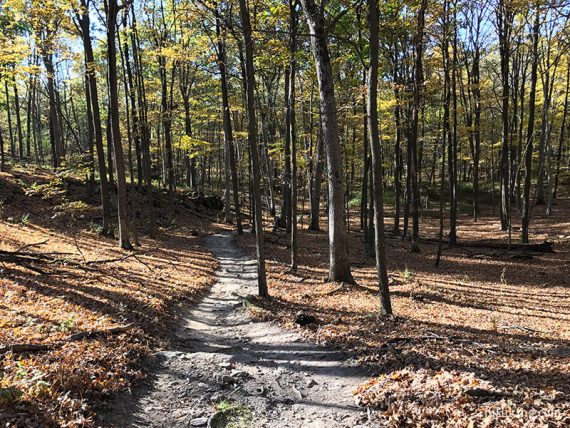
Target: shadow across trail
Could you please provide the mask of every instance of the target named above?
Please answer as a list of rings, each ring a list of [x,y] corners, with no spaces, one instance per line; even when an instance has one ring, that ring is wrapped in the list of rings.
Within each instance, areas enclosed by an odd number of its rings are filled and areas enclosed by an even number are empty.
[[[266,322],[252,322],[244,308],[244,296],[255,293],[257,284],[256,263],[246,252],[235,245],[231,233],[210,235],[205,240],[206,246],[221,263],[216,273],[217,281],[202,302],[184,313],[177,334],[176,349],[159,352],[146,368],[147,379],[141,387],[115,401],[101,416],[105,423],[116,426],[130,426],[175,427],[198,426],[215,412],[214,403],[225,401],[239,407],[245,426],[266,427],[341,427],[367,426],[366,413],[354,404],[352,390],[370,376],[360,368],[347,365],[345,355],[304,341],[296,332],[288,331]]]

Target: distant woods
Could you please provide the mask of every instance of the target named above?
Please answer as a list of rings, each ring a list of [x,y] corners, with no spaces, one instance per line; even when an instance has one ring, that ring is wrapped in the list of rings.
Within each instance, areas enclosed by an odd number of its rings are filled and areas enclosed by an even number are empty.
[[[568,99],[570,80],[568,26],[570,7],[565,1],[463,0],[362,1],[264,0],[211,1],[207,0],[103,0],[4,0],[0,14],[0,166],[4,172],[15,164],[38,165],[85,176],[87,194],[102,204],[102,234],[117,232],[121,248],[131,249],[141,231],[152,234],[158,224],[173,222],[180,191],[224,195],[223,220],[241,232],[247,219],[256,235],[260,294],[268,295],[264,271],[264,225],[284,232],[290,241],[292,270],[297,268],[297,228],[320,229],[326,216],[330,246],[330,281],[352,282],[347,234],[360,229],[369,255],[376,257],[383,312],[390,313],[386,266],[391,257],[384,249],[385,227],[411,242],[412,251],[421,251],[420,217],[430,213],[439,218],[441,240],[452,244],[461,240],[457,227],[458,213],[466,209],[477,222],[483,214],[496,216],[511,239],[528,243],[533,212],[551,214],[557,197],[568,183],[570,162]],[[168,215],[158,215],[160,204]]]

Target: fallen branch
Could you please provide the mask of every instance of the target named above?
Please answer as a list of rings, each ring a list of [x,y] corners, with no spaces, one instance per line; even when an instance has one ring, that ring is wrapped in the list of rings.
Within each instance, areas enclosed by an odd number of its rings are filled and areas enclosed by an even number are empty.
[[[35,344],[13,344],[0,347],[0,355],[2,355],[9,352],[16,353],[32,352],[45,351],[51,349],[51,345]]]
[[[91,339],[99,337],[104,337],[109,335],[122,333],[131,329],[135,325],[132,323],[129,324],[110,328],[103,330],[94,330],[72,334],[64,341],[51,344],[11,344],[0,347],[0,356],[9,352],[16,353],[22,353],[46,351],[63,346],[67,342],[77,341],[83,339]]]
[[[32,243],[24,245],[20,247],[16,250],[16,252],[20,252],[25,249],[38,246],[44,245],[48,242],[47,238],[46,240],[36,243]]]
[[[80,340],[86,338],[93,339],[91,338],[102,337],[109,335],[122,333],[127,331],[134,327],[134,323],[130,323],[125,325],[111,328],[103,330],[95,330],[80,332],[71,335],[66,339],[69,341],[75,341]]]
[[[96,260],[89,260],[84,263],[86,265],[107,264],[108,263],[122,262],[132,257],[136,259],[143,264],[137,257],[138,256],[143,255],[151,251],[152,250],[145,250],[147,251],[139,252],[140,253],[134,252],[131,253],[121,256],[122,257],[104,259]]]
[[[512,242],[510,245],[506,242],[495,240],[479,240],[475,241],[459,241],[454,244],[449,244],[449,247],[470,248],[484,248],[511,251],[523,251],[530,252],[553,253],[554,251],[552,242],[546,241],[539,243],[531,243],[525,244],[516,242]],[[403,236],[392,232],[386,232],[385,236],[388,238],[401,240]],[[439,243],[438,238],[420,237],[420,242],[435,243]],[[405,240],[409,240],[412,238],[408,236]]]

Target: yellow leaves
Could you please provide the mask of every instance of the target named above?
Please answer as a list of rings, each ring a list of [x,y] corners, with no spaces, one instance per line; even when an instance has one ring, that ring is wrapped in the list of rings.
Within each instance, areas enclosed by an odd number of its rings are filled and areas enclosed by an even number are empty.
[[[211,143],[206,141],[191,137],[187,135],[183,135],[180,139],[176,146],[178,148],[187,151],[190,158],[193,158],[208,153],[211,149]]]

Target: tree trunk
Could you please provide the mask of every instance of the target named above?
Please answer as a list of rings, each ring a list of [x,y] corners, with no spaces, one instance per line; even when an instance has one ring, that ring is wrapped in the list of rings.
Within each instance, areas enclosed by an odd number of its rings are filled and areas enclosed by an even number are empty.
[[[536,98],[536,92],[538,68],[538,44],[540,25],[540,13],[537,6],[535,13],[535,18],[533,26],[532,43],[532,56],[531,81],[531,85],[529,97],[529,113],[527,129],[525,156],[525,172],[524,185],[523,202],[521,236],[523,243],[528,243],[529,239],[530,205],[530,194],[532,171],[533,141],[534,137],[535,102]]]
[[[115,36],[117,15],[119,10],[116,0],[109,0],[106,4],[107,26],[107,48],[109,91],[110,121],[111,129],[112,144],[114,155],[114,161],[117,178],[117,199],[119,231],[119,246],[124,249],[132,249],[129,236],[129,224],[125,170],[123,150],[121,138],[117,76],[116,51],[116,40]]]
[[[16,121],[16,125],[18,140],[18,149],[19,159],[23,161],[24,155],[23,136],[21,120],[20,113],[20,101],[18,91],[17,83],[15,77],[15,73],[12,77],[13,81],[14,102]]]
[[[563,146],[565,134],[567,117],[568,113],[569,96],[570,88],[570,59],[567,65],[566,86],[564,104],[562,122],[560,127],[559,142],[557,150],[556,161],[556,165],[554,183],[554,187],[552,195],[552,199],[556,199],[557,195],[559,180],[561,163],[563,150]]]
[[[410,127],[409,143],[411,162],[410,161],[411,168],[412,216],[413,220],[412,235],[412,252],[419,252],[419,217],[420,199],[418,179],[418,157],[417,153],[418,121],[420,105],[420,91],[423,80],[423,66],[422,62],[423,48],[423,34],[425,23],[425,11],[427,7],[427,0],[422,0],[421,6],[418,12],[418,25],[414,43],[415,56],[414,61],[414,81],[413,94],[412,119]]]
[[[55,72],[53,64],[53,54],[46,49],[42,50],[43,59],[47,74],[47,84],[49,103],[49,116],[51,125],[51,133],[52,151],[54,155],[53,162],[54,169],[60,167],[63,159],[63,144],[58,109],[58,105],[55,84]]]
[[[501,230],[507,230],[509,221],[509,174],[510,170],[509,165],[509,145],[510,121],[509,114],[510,74],[509,70],[510,54],[510,39],[512,28],[512,18],[513,14],[505,0],[499,0],[497,7],[497,26],[499,35],[500,64],[502,88],[502,137],[500,157],[500,182],[501,208],[500,212],[501,226]]]
[[[374,210],[376,266],[380,293],[380,313],[387,315],[392,314],[392,310],[389,291],[384,236],[383,181],[382,150],[379,136],[377,102],[378,74],[378,0],[368,0],[369,52],[369,63],[367,93],[368,130],[372,162],[373,188]]]
[[[289,75],[290,79],[289,92],[289,98],[287,101],[287,112],[289,132],[289,139],[291,147],[291,188],[290,211],[291,255],[291,270],[297,269],[297,195],[297,149],[296,116],[295,107],[296,101],[296,59],[295,59],[297,44],[296,36],[298,21],[296,8],[297,0],[289,0],[290,14],[290,54]]]
[[[315,165],[315,170],[313,175],[311,196],[310,205],[310,219],[309,230],[318,231],[320,230],[320,208],[321,192],[322,180],[324,165],[324,136],[323,138],[321,119],[319,115],[319,128],[317,138],[317,145]]]
[[[264,245],[264,233],[263,226],[261,193],[260,184],[260,169],[258,156],[257,125],[254,95],[255,97],[255,82],[253,48],[253,42],[251,34],[251,28],[249,10],[246,4],[246,0],[239,0],[240,11],[245,48],[245,64],[247,91],[248,137],[248,143],[250,150],[250,156],[253,179],[253,198],[255,206],[254,211],[257,256],[258,292],[260,296],[265,297],[269,296],[266,279]]]
[[[109,185],[107,179],[107,168],[105,158],[101,118],[97,86],[94,65],[94,57],[90,35],[90,23],[88,6],[86,0],[82,0],[81,4],[82,8],[82,14],[76,16],[80,25],[85,55],[85,64],[89,90],[89,97],[92,111],[93,125],[99,173],[102,210],[103,217],[102,234],[107,235],[111,233],[111,207],[109,191]]]
[[[329,231],[330,266],[329,281],[338,281],[353,282],[348,255],[348,241],[344,221],[345,184],[342,169],[342,153],[339,139],[337,109],[334,87],[334,79],[327,42],[323,11],[313,0],[301,0],[308,23],[311,35],[311,42],[317,74],[320,99],[320,110],[322,117],[323,136],[325,141],[328,165]]]
[[[9,133],[10,151],[11,156],[12,160],[15,158],[15,154],[16,150],[15,145],[13,133],[12,120],[12,116],[11,112],[9,92],[8,79],[5,79],[4,83],[5,87],[6,109],[7,113],[8,129]]]
[[[220,71],[220,82],[222,95],[223,123],[225,142],[225,148],[231,173],[231,182],[236,218],[237,233],[242,235],[243,229],[241,219],[237,170],[235,157],[230,105],[229,102],[226,67],[226,51],[225,40],[221,33],[219,18],[217,16],[217,22],[218,63]]]

